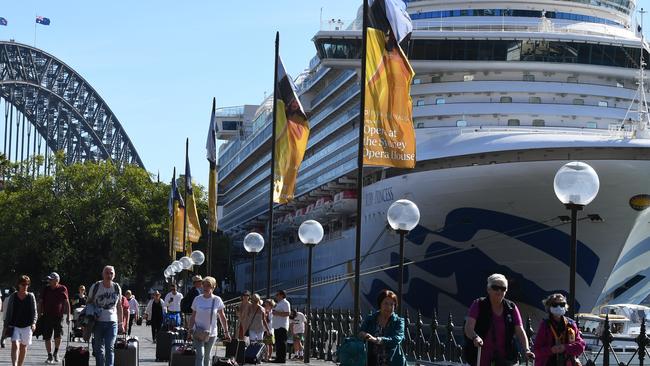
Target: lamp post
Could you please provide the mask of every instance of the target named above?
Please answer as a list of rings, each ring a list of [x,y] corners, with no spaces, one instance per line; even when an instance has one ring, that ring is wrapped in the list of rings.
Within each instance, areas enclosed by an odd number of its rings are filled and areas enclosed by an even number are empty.
[[[246,235],[243,243],[244,247],[247,252],[252,253],[252,271],[251,294],[255,293],[254,292],[255,283],[255,260],[256,254],[262,250],[264,246],[264,238],[258,233],[253,232]]]
[[[576,294],[575,285],[575,281],[577,262],[577,211],[581,210],[595,198],[598,193],[599,187],[599,179],[597,174],[591,166],[582,162],[571,162],[566,164],[557,171],[554,180],[554,190],[557,197],[571,212],[570,264],[569,295],[569,316],[574,318],[575,312],[575,300]]]
[[[398,299],[398,314],[402,315],[403,274],[404,264],[404,237],[409,231],[416,227],[420,219],[420,213],[418,207],[411,200],[401,199],[392,203],[387,212],[387,219],[391,228],[397,232],[400,236],[399,273],[398,291],[397,295]]]
[[[311,314],[311,298],[312,276],[312,266],[313,248],[323,239],[324,233],[323,227],[318,221],[312,220],[307,220],[300,225],[298,232],[299,240],[308,247],[308,273],[307,294],[306,315],[307,317],[305,345],[304,350],[304,363],[310,363],[311,338],[310,320]]]

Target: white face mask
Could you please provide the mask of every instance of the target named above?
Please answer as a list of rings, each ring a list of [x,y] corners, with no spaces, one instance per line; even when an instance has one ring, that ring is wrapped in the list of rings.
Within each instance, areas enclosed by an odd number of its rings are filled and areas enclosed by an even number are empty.
[[[550,307],[550,313],[557,316],[563,316],[566,312],[566,308],[562,306],[557,306],[553,307]]]

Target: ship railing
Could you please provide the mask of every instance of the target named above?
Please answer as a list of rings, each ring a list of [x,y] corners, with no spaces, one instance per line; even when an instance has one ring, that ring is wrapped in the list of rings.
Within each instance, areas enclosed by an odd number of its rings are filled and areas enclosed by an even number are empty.
[[[463,354],[464,337],[462,325],[456,325],[451,314],[448,315],[446,324],[439,323],[437,311],[433,311],[430,322],[426,323],[421,311],[419,309],[413,318],[407,309],[404,314],[405,324],[404,338],[402,342],[402,348],[410,364],[433,365],[452,364],[457,365],[466,364]],[[598,342],[595,350],[588,349],[578,358],[584,366],[617,366],[644,365],[646,357],[650,358],[648,347],[650,343],[644,319],[642,319],[639,334],[635,337],[616,337],[612,334],[608,316],[607,314],[600,335],[582,334],[583,339]],[[308,325],[310,329],[310,353],[312,358],[339,363],[336,351],[346,337],[352,337],[354,328],[353,311],[348,310],[329,308],[312,308]],[[238,302],[228,301],[225,310],[226,318],[229,323],[229,329],[236,330]],[[523,327],[532,349],[534,342],[534,332],[531,318],[527,317]],[[634,344],[623,353],[614,345],[616,341],[627,341]],[[519,357],[519,365],[528,365],[530,361],[520,352]],[[222,327],[218,330],[222,333]]]
[[[636,126],[616,124],[611,124],[607,130],[603,129],[575,128],[544,127],[536,128],[517,127],[483,126],[461,128],[459,134],[467,134],[486,133],[484,134],[495,133],[511,133],[534,134],[570,135],[600,136],[614,138],[632,138],[636,130]]]
[[[589,23],[589,29],[581,29],[571,25],[559,25],[548,19],[536,19],[528,21],[521,19],[514,21],[507,19],[500,21],[492,21],[488,23],[472,22],[452,20],[443,20],[444,18],[437,19],[421,19],[413,21],[413,27],[415,31],[481,32],[511,32],[558,33],[588,35],[602,36],[606,36],[610,38],[630,38],[621,35],[621,28],[618,28],[604,24]],[[321,23],[320,31],[360,31],[362,26],[361,22],[356,21],[326,20]]]

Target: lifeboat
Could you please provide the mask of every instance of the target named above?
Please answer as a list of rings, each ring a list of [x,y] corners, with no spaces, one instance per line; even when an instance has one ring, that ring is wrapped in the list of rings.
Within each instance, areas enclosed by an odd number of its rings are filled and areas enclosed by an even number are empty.
[[[345,190],[347,191],[342,191],[336,194],[331,204],[330,212],[337,214],[352,214],[356,212],[357,199],[356,192],[352,190]]]
[[[301,208],[296,210],[293,220],[293,224],[295,225],[299,225],[306,220],[307,220],[306,215],[306,208]]]
[[[330,208],[332,203],[332,198],[329,196],[325,196],[320,198],[315,202],[313,210],[310,213],[309,218],[318,221],[322,220],[326,215]]]

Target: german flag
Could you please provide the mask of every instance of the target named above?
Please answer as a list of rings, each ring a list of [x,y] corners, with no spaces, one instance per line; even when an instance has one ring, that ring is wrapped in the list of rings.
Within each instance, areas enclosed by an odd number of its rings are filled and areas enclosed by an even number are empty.
[[[309,136],[309,125],[306,115],[295,90],[295,86],[292,80],[285,70],[281,59],[278,57],[277,62],[278,66],[276,71],[277,83],[275,87],[274,100],[276,111],[274,164],[274,182],[273,202],[280,203],[286,203],[293,200],[298,170],[304,156]]]
[[[408,42],[412,28],[411,20],[406,10],[406,4],[401,0],[375,0],[371,3],[368,18],[368,27],[366,31],[365,91],[364,120],[364,164],[368,165],[407,168],[415,168],[415,135],[412,118],[412,101],[410,95],[410,86],[414,73],[400,44]]]

